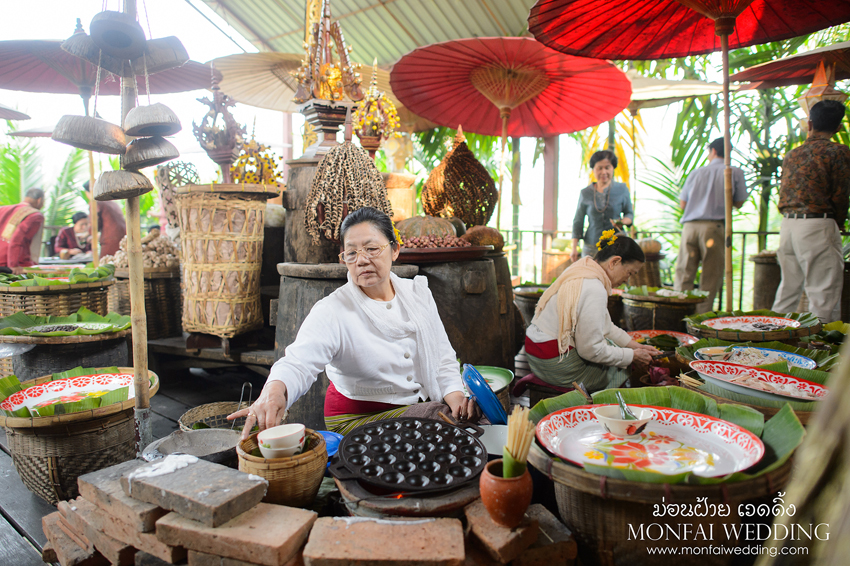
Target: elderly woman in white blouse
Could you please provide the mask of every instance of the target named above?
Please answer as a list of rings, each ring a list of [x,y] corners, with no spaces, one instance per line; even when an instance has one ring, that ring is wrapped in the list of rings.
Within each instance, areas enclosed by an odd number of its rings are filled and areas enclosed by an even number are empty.
[[[303,322],[295,341],[286,348],[284,357],[274,364],[261,394],[252,406],[230,415],[230,420],[247,415],[243,439],[256,424],[262,429],[278,425],[286,410],[314,384],[323,369],[330,380],[324,406],[326,428],[344,434],[366,422],[402,416],[413,408],[419,417],[423,414],[422,401],[445,402],[454,417],[462,420],[479,418],[479,409],[464,395],[459,365],[440,318],[425,277],[418,276],[411,280],[399,278],[390,270],[400,251],[391,220],[383,212],[369,207],[359,209],[347,216],[339,230],[344,250],[339,256],[348,268],[348,283],[317,303]]]

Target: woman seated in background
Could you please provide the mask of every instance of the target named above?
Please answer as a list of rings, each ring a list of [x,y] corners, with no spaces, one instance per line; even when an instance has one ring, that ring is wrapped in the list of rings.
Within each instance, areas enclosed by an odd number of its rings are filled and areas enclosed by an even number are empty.
[[[594,245],[600,239],[602,233],[618,223],[627,226],[633,223],[633,209],[627,184],[612,181],[618,162],[617,156],[612,151],[602,150],[594,153],[589,160],[589,165],[593,172],[596,181],[580,191],[580,196],[573,223],[571,261],[579,260],[579,240],[583,240],[582,248],[582,257],[593,256],[596,251]],[[589,223],[585,231],[585,217]]]
[[[77,212],[72,217],[73,226],[64,228],[59,233],[56,239],[54,246],[55,253],[64,259],[91,252],[91,226],[89,218],[87,214],[83,212]]]
[[[325,371],[330,382],[324,401],[325,424],[328,430],[344,434],[366,422],[404,416],[424,418],[435,416],[440,409],[461,420],[477,420],[480,413],[474,402],[465,397],[458,363],[424,276],[417,276],[412,280],[400,278],[391,272],[392,262],[398,257],[400,250],[390,218],[376,208],[359,208],[346,217],[340,229],[343,250],[339,259],[348,267],[348,283],[315,304],[299,329],[296,340],[285,349],[285,355],[274,364],[261,394],[252,406],[229,415],[228,420],[247,415],[242,437],[246,439],[255,424],[262,430],[279,424],[285,413],[315,382],[319,373]]]
[[[623,330],[613,324],[607,309],[608,297],[614,289],[640,270],[645,260],[643,252],[634,240],[610,230],[603,233],[597,245],[598,251],[594,258],[585,257],[574,263],[561,274],[539,300],[534,316],[526,332],[525,347],[530,368],[537,377],[548,383],[563,387],[573,387],[580,382],[591,392],[612,387],[619,387],[628,377],[627,368],[634,360],[647,365],[659,351],[650,346],[638,344]]]

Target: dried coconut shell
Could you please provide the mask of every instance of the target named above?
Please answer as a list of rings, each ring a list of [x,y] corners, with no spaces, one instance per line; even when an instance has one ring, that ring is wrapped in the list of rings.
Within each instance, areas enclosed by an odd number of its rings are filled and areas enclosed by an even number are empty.
[[[81,149],[103,153],[123,155],[126,151],[125,135],[121,128],[104,120],[88,116],[64,115],[57,123],[52,134],[52,139]]]
[[[147,40],[143,56],[132,61],[134,74],[141,77],[149,75],[179,67],[189,61],[189,56],[181,41],[174,35],[169,37]]]
[[[94,187],[95,200],[101,201],[114,200],[120,200],[143,195],[153,189],[152,183],[143,175],[139,173],[131,171],[117,170],[119,171],[108,171],[101,174]]]
[[[91,38],[98,47],[106,54],[119,59],[135,59],[142,56],[145,50],[145,36],[143,30],[133,14],[111,11],[103,11],[94,16],[89,26]]]
[[[59,46],[63,51],[82,59],[97,67],[99,64],[102,69],[118,76],[129,76],[131,72],[130,64],[127,61],[113,57],[105,53],[103,53],[88,34],[81,32],[76,32]],[[102,81],[106,76],[101,76]]]
[[[140,169],[160,164],[179,157],[179,152],[175,146],[167,140],[159,136],[144,138],[139,138],[133,141],[127,146],[127,150],[122,162],[122,167],[127,170],[136,171]]]
[[[124,120],[124,129],[127,135],[144,137],[151,136],[166,136],[178,133],[182,128],[180,121],[176,114],[164,104],[158,103],[147,106],[139,106],[130,110]]]

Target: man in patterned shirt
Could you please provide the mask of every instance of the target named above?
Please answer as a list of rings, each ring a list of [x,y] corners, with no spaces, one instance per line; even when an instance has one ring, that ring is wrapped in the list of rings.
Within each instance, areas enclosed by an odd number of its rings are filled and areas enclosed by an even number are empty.
[[[782,272],[782,278],[772,309],[778,312],[796,311],[802,291],[806,292],[809,302],[809,310],[826,323],[840,319],[840,301],[843,284],[844,263],[840,233],[845,224],[850,196],[850,147],[829,141],[840,128],[845,114],[845,106],[838,101],[824,100],[814,105],[811,110],[806,143],[786,154],[783,164],[779,208],[784,217],[781,224],[778,259]]]

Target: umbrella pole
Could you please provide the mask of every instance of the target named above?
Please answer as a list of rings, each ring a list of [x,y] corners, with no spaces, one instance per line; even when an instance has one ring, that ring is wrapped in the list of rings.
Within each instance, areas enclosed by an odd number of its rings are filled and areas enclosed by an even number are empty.
[[[503,191],[504,172],[505,162],[505,152],[507,137],[507,128],[511,110],[508,108],[502,108],[500,112],[502,119],[501,152],[499,171],[499,180],[497,206],[497,230],[500,230],[501,211],[501,207]]]
[[[733,234],[732,213],[733,200],[731,159],[730,104],[729,51],[728,34],[721,34],[723,77],[724,113],[724,155],[725,223],[725,275],[726,297],[726,310],[730,312],[733,310],[733,280],[732,239]]]
[[[144,295],[143,262],[141,246],[140,205],[139,196],[127,198],[126,206],[128,261],[129,265],[132,333],[135,401],[135,429],[138,455],[152,440],[147,350],[147,326]],[[121,124],[129,111],[135,106],[135,93],[131,79],[121,78],[122,115]],[[124,0],[123,12],[131,14],[136,18],[136,0]]]
[[[92,263],[95,268],[99,266],[99,245],[98,220],[97,203],[94,198],[95,172],[93,155],[92,151],[88,151],[89,171],[89,198],[90,210],[91,232],[92,254]]]
[[[637,200],[636,196],[637,192],[637,179],[636,156],[636,140],[635,117],[635,113],[630,112],[632,131],[633,157],[633,165],[632,176],[633,188],[632,192],[633,194],[632,201],[633,213],[636,208],[636,204]]]

